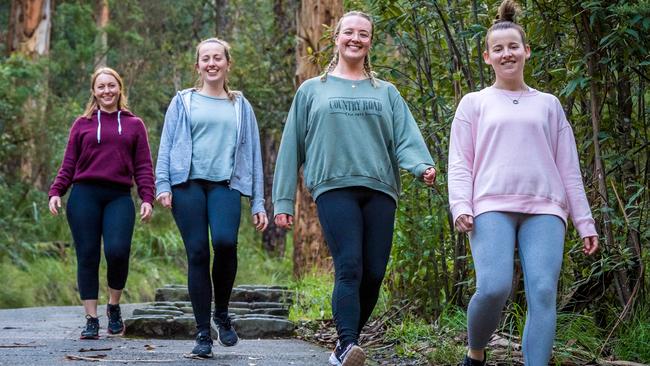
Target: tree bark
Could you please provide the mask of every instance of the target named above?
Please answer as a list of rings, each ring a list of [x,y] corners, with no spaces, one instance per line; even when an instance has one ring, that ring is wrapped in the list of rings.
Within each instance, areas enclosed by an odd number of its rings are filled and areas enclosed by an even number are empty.
[[[300,85],[304,81],[319,74],[321,70],[322,51],[327,42],[321,42],[323,31],[323,25],[334,27],[343,12],[343,0],[303,0],[300,6],[297,25],[298,45],[296,51],[297,62],[296,79],[296,85]],[[296,200],[293,237],[294,243],[294,276],[299,277],[313,270],[321,271],[330,270],[332,265],[319,222],[315,205],[310,194],[304,186],[302,175],[300,173]]]
[[[214,16],[215,26],[215,33],[217,37],[222,38],[227,38],[227,31],[232,28],[229,23],[228,10],[228,0],[214,0],[215,18]]]
[[[278,150],[278,139],[276,131],[271,129],[267,129],[261,132],[262,148],[264,171],[264,179],[265,183],[264,188],[264,196],[267,197],[265,204],[265,209],[270,220],[268,228],[262,234],[262,241],[264,249],[271,254],[280,257],[284,255],[286,244],[286,231],[275,225],[273,218],[274,216],[272,200],[271,202],[273,177]]]
[[[37,94],[30,96],[24,106],[24,118],[19,122],[27,138],[19,159],[17,163],[20,173],[20,179],[44,190],[47,186],[48,166],[47,162],[49,158],[47,151],[44,128],[40,128],[45,120],[47,101],[47,86],[48,74],[45,68],[41,81],[42,85],[35,87]],[[9,22],[8,49],[11,54],[20,54],[34,61],[49,53],[52,9],[51,0],[13,0]]]
[[[96,15],[96,23],[98,32],[96,42],[97,48],[95,58],[95,66],[99,68],[107,66],[107,50],[108,48],[106,28],[109,22],[109,7],[108,0],[97,0]]]

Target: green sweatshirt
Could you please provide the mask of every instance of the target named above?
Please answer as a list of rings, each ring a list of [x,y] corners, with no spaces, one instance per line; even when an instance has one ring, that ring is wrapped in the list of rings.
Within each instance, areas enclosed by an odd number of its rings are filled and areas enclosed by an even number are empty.
[[[373,87],[369,79],[357,81],[345,79],[328,75],[325,83],[318,77],[307,80],[299,88],[293,101],[284,130],[276,164],[273,187],[274,214],[293,214],[298,170],[304,163],[305,183],[315,201],[320,194],[333,189],[354,186],[363,186],[386,193],[397,202],[400,188],[399,167],[406,169],[417,177],[421,177],[425,170],[434,164],[414,119],[405,102],[395,87],[389,82],[377,80],[379,86]]]

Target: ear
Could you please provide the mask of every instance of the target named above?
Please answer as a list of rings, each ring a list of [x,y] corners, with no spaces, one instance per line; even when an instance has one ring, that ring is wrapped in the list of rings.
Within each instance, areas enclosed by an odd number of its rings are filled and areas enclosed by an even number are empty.
[[[483,53],[483,59],[486,64],[491,65],[490,59],[489,58],[489,54],[487,50],[486,49]]]
[[[531,56],[531,50],[530,45],[526,44],[525,46],[526,56],[526,60],[528,60]]]

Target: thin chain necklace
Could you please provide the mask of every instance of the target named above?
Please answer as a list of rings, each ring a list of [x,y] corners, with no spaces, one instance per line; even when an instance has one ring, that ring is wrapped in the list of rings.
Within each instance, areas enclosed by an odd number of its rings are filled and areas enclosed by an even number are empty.
[[[524,93],[524,92],[528,91],[528,88],[525,88],[527,89],[521,91],[520,95],[516,98],[514,99],[509,96],[506,92],[501,91],[502,94],[506,96],[509,100],[511,100],[513,104],[517,105],[522,97]]]

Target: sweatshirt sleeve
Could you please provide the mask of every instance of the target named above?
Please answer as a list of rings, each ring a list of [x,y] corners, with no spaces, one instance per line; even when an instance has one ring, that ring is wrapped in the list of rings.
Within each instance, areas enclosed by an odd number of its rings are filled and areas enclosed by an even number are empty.
[[[275,169],[272,195],[275,215],[282,214],[294,215],[294,207],[297,184],[298,171],[305,159],[305,148],[306,130],[308,115],[308,99],[300,89],[296,93],[290,109],[284,129],[278,154]]]
[[[165,115],[162,134],[160,140],[159,148],[155,172],[156,197],[162,193],[171,192],[170,169],[170,153],[172,146],[174,133],[178,119],[178,115],[179,111],[178,106],[180,96],[177,94],[172,100],[169,105]]]
[[[450,208],[454,224],[460,215],[464,214],[474,216],[472,200],[473,200],[473,178],[474,148],[471,119],[471,105],[469,97],[465,96],[458,105],[451,128],[448,161],[448,187]]]
[[[248,117],[250,120],[251,125],[250,132],[252,141],[251,145],[253,149],[253,164],[252,171],[253,171],[251,203],[251,213],[254,215],[258,213],[265,213],[264,202],[264,175],[260,140],[258,123],[252,107],[248,101],[244,99],[244,104],[248,111]]]
[[[395,140],[395,148],[397,160],[400,167],[409,171],[417,178],[421,178],[423,174],[429,167],[433,167],[434,163],[415,120],[406,103],[394,86],[391,87],[395,94],[392,104],[393,116],[393,132]]]
[[[62,197],[67,191],[72,183],[76,169],[76,167],[80,152],[79,129],[78,123],[80,122],[78,118],[73,125],[70,132],[68,141],[60,169],[55,179],[50,188],[48,195],[49,197],[56,196]]]
[[[592,216],[590,207],[587,199],[582,180],[574,134],[558,101],[557,105],[558,109],[557,114],[560,119],[560,127],[556,157],[556,163],[566,194],[569,206],[569,213],[573,223],[577,230],[581,238],[589,237],[598,235],[595,228],[595,222]]]
[[[155,187],[154,179],[153,166],[147,132],[146,128],[143,122],[139,118],[137,119],[138,127],[138,133],[133,157],[134,171],[134,179],[136,183],[139,196],[143,202],[153,204]]]

